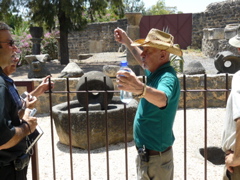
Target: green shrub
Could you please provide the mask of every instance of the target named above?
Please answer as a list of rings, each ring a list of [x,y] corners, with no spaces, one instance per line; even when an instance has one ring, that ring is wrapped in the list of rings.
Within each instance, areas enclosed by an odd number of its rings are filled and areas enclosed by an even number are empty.
[[[170,61],[171,65],[175,70],[177,72],[183,73],[183,67],[184,61],[183,56],[179,56],[172,54],[170,56]],[[176,46],[178,46],[180,48],[179,44],[176,44]]]
[[[58,57],[58,47],[56,37],[58,36],[59,32],[60,31],[55,31],[51,33],[48,32],[44,34],[44,37],[41,43],[41,54],[49,54],[51,60],[52,59],[57,59]]]
[[[59,31],[55,31],[51,33],[49,32],[45,33],[43,38],[41,42],[41,54],[49,54],[51,60],[53,59],[57,59],[58,57],[58,48],[56,36],[57,37],[59,33]],[[25,56],[27,55],[31,55],[32,53],[32,46],[33,44],[31,40],[32,36],[31,35],[24,32],[20,35],[13,35],[13,38],[18,48],[21,55],[20,59],[21,63],[22,64],[26,64]]]
[[[14,38],[15,43],[18,48],[21,55],[20,59],[21,63],[22,64],[26,64],[25,57],[27,55],[33,54],[32,53],[32,43],[30,39],[32,38],[31,35],[24,32],[23,32],[21,36],[17,35],[13,35],[13,40]]]

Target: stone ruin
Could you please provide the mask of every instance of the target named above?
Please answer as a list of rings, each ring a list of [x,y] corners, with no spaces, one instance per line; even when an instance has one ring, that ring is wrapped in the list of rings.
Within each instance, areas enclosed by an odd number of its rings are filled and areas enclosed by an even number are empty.
[[[202,50],[203,54],[212,58],[214,58],[214,62],[215,66],[219,73],[234,73],[238,70],[240,69],[240,57],[239,57],[237,48],[233,47],[228,43],[229,39],[235,36],[239,33],[240,29],[240,24],[229,24],[224,28],[207,28],[203,29]]]
[[[29,55],[25,56],[25,58],[27,62],[28,63],[30,68],[28,74],[28,78],[42,78],[48,76],[46,75],[51,75],[51,74],[47,68],[45,64],[48,59],[49,55],[47,54],[42,54],[40,55]]]
[[[238,32],[239,27],[240,29],[240,24],[229,24],[224,28],[207,28],[203,29],[202,49],[203,54],[212,58],[216,56],[217,53],[224,51],[230,51],[234,53],[235,54],[237,54],[237,50],[236,48],[231,46],[228,42],[230,38],[234,37]]]
[[[70,145],[70,133],[69,129],[71,129],[72,145],[74,147],[78,147],[82,149],[94,149],[106,146],[106,144],[115,144],[121,142],[133,140],[133,122],[138,102],[133,99],[129,104],[125,105],[121,102],[119,96],[114,96],[114,87],[111,79],[102,72],[98,71],[91,71],[86,73],[80,78],[76,87],[78,100],[63,103],[53,106],[52,113],[53,111],[53,117],[57,133],[59,137],[59,141],[64,144]],[[125,121],[125,113],[127,117]],[[105,140],[108,139],[108,142]]]

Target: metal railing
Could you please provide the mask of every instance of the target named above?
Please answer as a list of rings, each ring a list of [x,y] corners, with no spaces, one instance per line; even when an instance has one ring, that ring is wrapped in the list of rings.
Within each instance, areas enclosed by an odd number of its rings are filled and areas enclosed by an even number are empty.
[[[226,81],[225,88],[226,89],[208,89],[207,84],[207,76],[205,73],[204,78],[204,89],[198,90],[190,90],[186,88],[186,77],[184,74],[183,79],[183,87],[181,91],[183,93],[184,107],[183,106],[184,112],[184,179],[186,180],[187,178],[187,136],[187,120],[186,122],[187,116],[187,109],[186,107],[187,103],[186,98],[186,94],[190,92],[204,92],[204,180],[207,180],[207,156],[208,158],[207,151],[207,138],[208,140],[207,131],[208,128],[207,123],[207,106],[208,108],[207,101],[207,93],[210,92],[226,92],[226,103],[229,94],[230,88],[229,90],[228,74],[226,74],[225,83]]]
[[[228,74],[226,74],[225,89],[208,89],[207,84],[207,75],[204,76],[204,89],[195,90],[191,90],[186,88],[186,76],[183,76],[183,86],[181,91],[183,98],[183,108],[184,114],[183,112],[184,124],[184,160],[183,158],[184,166],[184,179],[187,180],[187,130],[188,132],[187,125],[187,103],[186,99],[187,93],[200,92],[204,92],[204,120],[203,118],[204,124],[204,174],[202,179],[207,180],[207,144],[208,136],[207,129],[208,129],[207,114],[208,110],[207,97],[208,92],[226,92],[226,102],[230,91],[228,79]],[[49,103],[52,108],[52,99],[53,94],[58,93],[65,93],[67,96],[68,110],[68,119],[69,123],[68,123],[69,139],[70,145],[69,143],[70,167],[70,175],[69,179],[73,180],[74,178],[73,156],[72,145],[71,127],[72,121],[71,123],[70,98],[70,93],[79,93],[79,91],[70,91],[69,86],[69,82],[66,78],[67,84],[67,91],[51,91],[47,92],[49,95]],[[54,134],[53,113],[51,107],[50,110],[51,134],[52,161],[53,165],[52,167],[53,175],[52,179],[57,180],[56,171],[56,162],[55,149]],[[125,148],[125,174],[122,179],[129,179],[128,168],[129,167],[128,162],[128,153],[127,130],[127,120],[126,104],[124,104],[124,109],[125,109],[124,113],[125,131],[125,140],[124,144]],[[107,142],[106,144],[105,150],[106,152],[106,168],[107,170],[106,175],[106,179],[111,179],[110,176],[109,150],[109,146]],[[92,169],[91,158],[91,152],[90,147],[87,151],[88,155],[88,179],[91,180],[92,178],[92,174],[91,167]],[[32,178],[34,180],[39,180],[39,175],[38,168],[33,168],[38,166],[38,161],[33,161]],[[88,109],[86,109],[87,119],[87,130],[88,138],[87,137],[88,144],[89,148],[91,143],[89,138],[90,130],[90,122],[91,120],[88,115]],[[106,139],[108,143],[108,112],[106,108],[105,113],[105,119]],[[107,90],[97,92],[105,92],[105,103],[107,99]],[[87,93],[91,92],[86,87],[86,91],[80,93]],[[33,159],[37,159],[37,153],[33,155]],[[117,90],[113,93],[118,93],[119,91]]]
[[[39,166],[38,159],[38,148],[37,143],[33,148],[34,154],[31,159],[32,171],[32,179],[34,180],[38,180],[39,178],[39,168],[38,164]],[[34,85],[32,81],[19,81],[14,83],[16,84],[14,85],[19,86],[26,87],[26,89],[29,93],[30,92],[34,89]]]

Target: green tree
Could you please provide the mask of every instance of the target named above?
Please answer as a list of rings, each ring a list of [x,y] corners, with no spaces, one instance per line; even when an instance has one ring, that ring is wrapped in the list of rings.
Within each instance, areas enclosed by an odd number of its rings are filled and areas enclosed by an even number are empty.
[[[176,14],[177,10],[177,8],[175,7],[168,7],[165,5],[165,1],[163,0],[158,0],[157,3],[147,10],[147,14],[150,15],[156,15],[171,14]]]
[[[146,13],[145,6],[144,2],[141,0],[124,0],[125,12],[139,12],[144,14]]]
[[[17,11],[14,7],[15,1],[9,0],[0,0],[0,20],[6,22],[12,21],[13,20],[9,20],[13,18],[13,14],[12,13]]]
[[[103,22],[116,21],[121,18],[120,17],[120,16],[117,15],[113,13],[112,9],[110,8],[108,8],[105,15],[96,15],[95,19],[94,17],[94,22]],[[89,18],[89,21],[90,22],[93,22],[91,21],[90,20]]]
[[[16,1],[8,0],[0,0],[0,20],[6,22],[12,29],[12,33],[15,35],[19,35],[19,36],[24,32],[28,31],[28,22],[24,20],[22,16],[16,12],[18,12],[15,5]]]
[[[110,6],[113,12],[123,18],[124,11],[124,7],[122,1],[118,0],[18,0],[19,5],[22,7],[27,7],[28,16],[32,22],[37,23],[42,26],[44,25],[50,30],[54,28],[59,25],[60,35],[60,46],[61,64],[69,64],[68,38],[68,33],[73,30],[79,30],[83,29],[88,22],[94,22],[96,16],[105,15],[107,7]]]
[[[11,1],[9,4],[9,0],[1,0],[0,5],[0,18],[3,22],[5,19],[6,15],[7,15],[10,8]]]

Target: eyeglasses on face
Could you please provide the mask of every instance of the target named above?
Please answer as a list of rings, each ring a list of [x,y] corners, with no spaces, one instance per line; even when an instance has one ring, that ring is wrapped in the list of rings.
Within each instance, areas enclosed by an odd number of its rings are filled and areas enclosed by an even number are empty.
[[[0,40],[0,43],[7,43],[11,46],[13,46],[15,42],[13,41],[15,40],[11,40],[8,42],[1,42]]]

